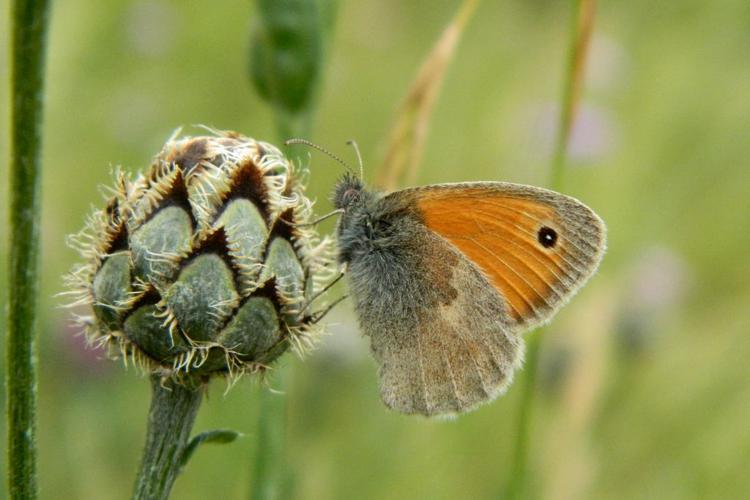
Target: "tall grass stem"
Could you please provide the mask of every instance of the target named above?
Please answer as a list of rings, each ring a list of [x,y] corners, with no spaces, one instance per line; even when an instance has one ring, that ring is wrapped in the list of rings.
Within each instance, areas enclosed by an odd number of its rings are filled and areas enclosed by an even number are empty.
[[[273,108],[279,142],[298,137],[310,138],[319,87],[325,63],[326,43],[332,33],[338,0],[292,0],[288,2],[275,2],[271,0],[256,0],[257,17],[251,40],[249,74],[250,80],[258,94]],[[275,393],[264,388],[259,401],[259,414],[255,455],[252,467],[252,481],[249,494],[252,500],[271,500],[291,495],[294,477],[288,466],[285,450],[288,412],[286,395],[292,376],[293,365],[282,363],[277,365],[273,382]],[[294,158],[290,146],[282,147],[287,157]]]
[[[583,82],[587,54],[594,22],[596,0],[573,0],[573,14],[571,18],[569,43],[555,146],[550,171],[549,188],[558,191],[562,189],[568,146],[575,122],[575,116]],[[545,328],[541,328],[531,334],[527,345],[526,360],[516,427],[513,467],[506,495],[508,499],[527,498],[530,493],[530,458],[532,443],[534,396],[536,389],[539,353]]]
[[[477,9],[480,0],[464,0],[450,21],[445,27],[423,60],[406,93],[398,108],[394,122],[389,130],[384,160],[376,174],[375,185],[386,192],[397,189],[405,183],[413,184],[416,180],[427,141],[428,130],[433,111],[449,68],[456,55],[458,45],[465,30]]]

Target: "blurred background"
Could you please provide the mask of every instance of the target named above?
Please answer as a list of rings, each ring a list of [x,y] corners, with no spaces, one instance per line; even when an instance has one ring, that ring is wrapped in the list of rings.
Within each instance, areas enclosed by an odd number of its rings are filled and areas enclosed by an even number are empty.
[[[750,491],[750,164],[750,6],[746,0],[631,2],[599,2],[578,118],[574,127],[562,190],[594,208],[609,225],[609,249],[600,271],[544,333],[530,447],[534,498],[741,498]],[[146,167],[176,127],[203,124],[278,143],[272,110],[257,96],[247,77],[249,40],[256,8],[249,2],[108,1],[53,2],[47,73],[43,168],[42,278],[40,299],[39,466],[42,499],[128,499],[141,449],[149,399],[148,380],[84,346],[69,325],[69,312],[60,308],[61,277],[79,257],[63,243],[67,234],[78,231],[91,207],[103,204],[97,186],[109,183],[114,165],[133,171]],[[433,421],[387,412],[378,395],[376,369],[347,302],[328,315],[330,335],[304,361],[289,355],[287,455],[291,470],[288,489],[292,498],[499,498],[509,480],[521,385],[517,384],[498,400],[454,421]],[[570,3],[548,0],[483,2],[466,29],[434,110],[418,184],[470,180],[504,180],[542,185],[548,182],[569,37]],[[419,65],[459,5],[446,0],[340,2],[310,139],[355,162],[345,140],[358,140],[370,179],[381,162],[394,114]],[[260,385],[245,379],[225,396],[223,382],[215,381],[194,429],[233,428],[246,435],[231,445],[201,447],[176,485],[173,498],[248,498]],[[328,194],[341,169],[326,157],[312,155],[309,190],[321,215],[330,209]],[[8,110],[3,104],[0,125],[0,216],[0,258],[7,261]],[[0,30],[0,102],[8,103],[8,30]],[[5,304],[7,269],[2,267],[0,296]],[[10,0],[0,0],[4,25]]]

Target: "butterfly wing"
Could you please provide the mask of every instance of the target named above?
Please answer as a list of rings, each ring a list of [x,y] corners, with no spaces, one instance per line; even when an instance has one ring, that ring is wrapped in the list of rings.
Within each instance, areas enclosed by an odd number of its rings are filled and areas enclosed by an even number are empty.
[[[482,182],[476,183],[434,185],[392,193],[395,202],[413,204],[426,227],[451,243],[486,275],[505,301],[509,314],[521,327],[530,328],[546,321],[577,292],[595,271],[601,261],[605,247],[605,227],[601,219],[589,208],[578,200],[549,190],[519,184]]]
[[[376,235],[369,241],[370,251],[355,254],[348,266],[350,286],[362,331],[370,337],[373,355],[379,365],[381,396],[386,405],[403,413],[431,415],[459,413],[498,396],[507,386],[522,357],[522,345],[502,300],[484,275],[456,249],[442,238],[430,231],[408,211],[383,213],[383,219],[375,219],[376,225],[384,223],[389,227],[385,235]]]
[[[443,303],[431,309],[426,307],[417,309],[416,324],[411,328],[395,328],[389,331],[390,337],[371,336],[373,351],[381,364],[380,374],[381,396],[388,406],[406,413],[418,413],[429,416],[464,412],[493,399],[506,390],[523,358],[523,346],[521,340],[503,320],[502,304],[490,290],[486,281],[465,259],[459,259],[453,269],[453,279],[457,293],[451,303]]]
[[[388,406],[403,412],[430,415],[463,412],[504,392],[523,356],[520,332],[551,317],[595,271],[604,250],[604,227],[600,219],[582,203],[551,191],[508,183],[477,183],[436,185],[394,192],[344,220],[339,241],[346,249],[352,294],[363,331],[370,336],[373,354],[380,367],[381,396]]]

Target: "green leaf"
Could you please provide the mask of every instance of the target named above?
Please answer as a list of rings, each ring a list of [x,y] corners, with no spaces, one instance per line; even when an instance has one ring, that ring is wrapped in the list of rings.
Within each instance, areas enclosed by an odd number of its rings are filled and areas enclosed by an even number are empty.
[[[187,463],[200,445],[208,443],[223,444],[230,443],[243,435],[235,430],[217,429],[216,430],[208,431],[201,433],[193,437],[185,448],[180,461],[180,467],[183,468]]]

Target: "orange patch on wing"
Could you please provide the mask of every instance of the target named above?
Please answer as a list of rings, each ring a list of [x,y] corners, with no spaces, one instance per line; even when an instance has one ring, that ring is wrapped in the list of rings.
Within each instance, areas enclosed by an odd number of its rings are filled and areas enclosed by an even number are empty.
[[[558,231],[554,206],[527,198],[515,197],[480,188],[464,188],[438,193],[427,193],[416,200],[427,227],[448,240],[487,275],[494,286],[506,300],[515,319],[520,321],[537,316],[537,312],[551,308],[560,300],[555,288],[566,273],[564,258],[560,251],[561,237],[554,248],[545,248],[538,242],[538,230],[545,225]]]

